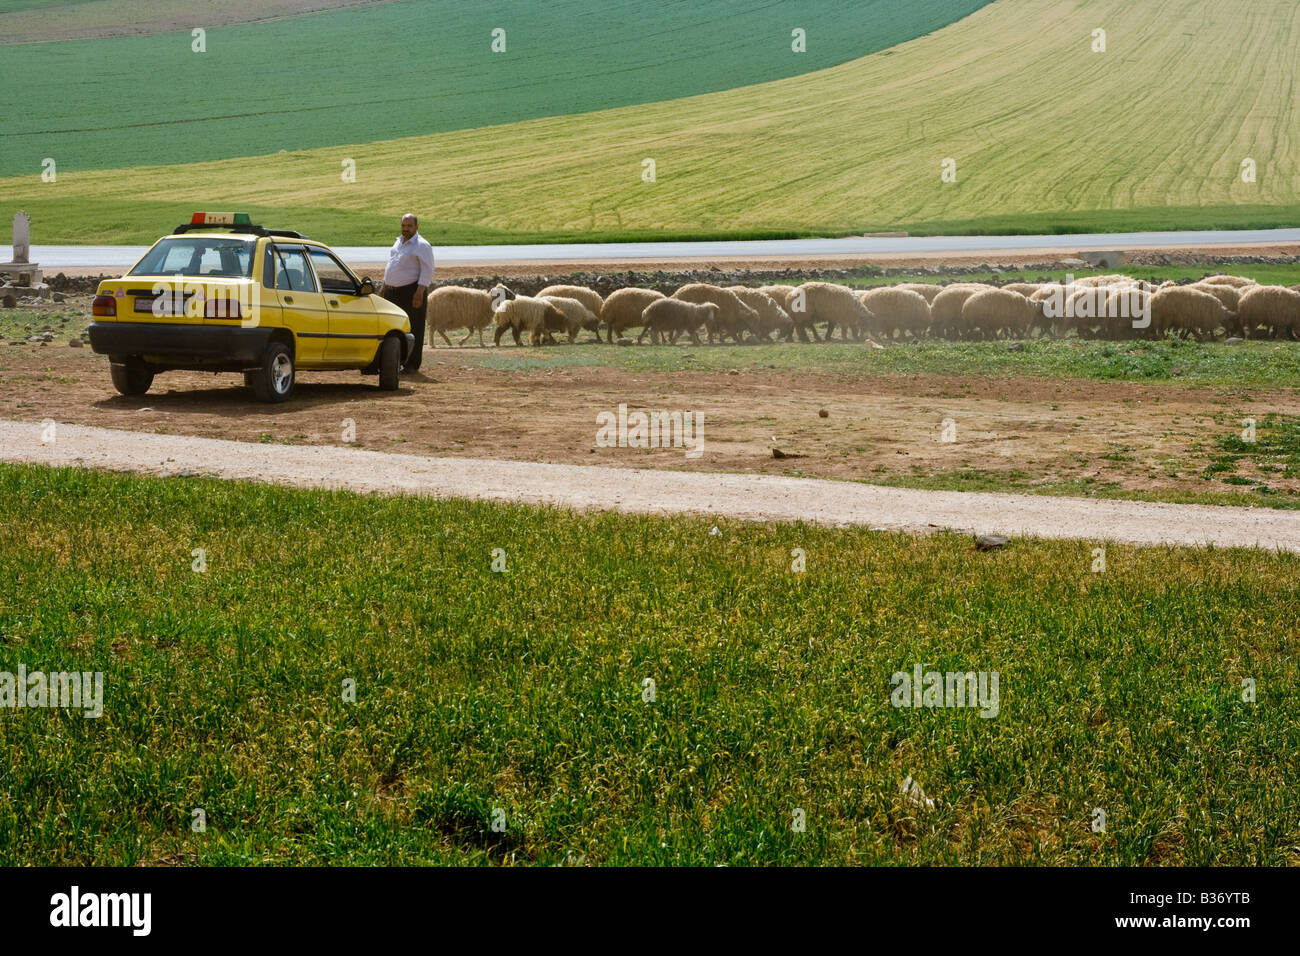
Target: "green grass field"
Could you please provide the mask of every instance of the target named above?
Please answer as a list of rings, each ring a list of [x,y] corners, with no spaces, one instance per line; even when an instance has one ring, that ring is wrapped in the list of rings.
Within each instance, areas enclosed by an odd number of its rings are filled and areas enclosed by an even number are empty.
[[[930,35],[814,72],[717,92],[575,114],[543,116],[491,126],[368,142],[356,134],[353,144],[207,162],[98,170],[64,161],[56,183],[39,181],[41,149],[25,152],[22,175],[0,180],[0,215],[31,202],[57,203],[38,230],[44,242],[105,240],[128,203],[168,203],[176,213],[203,207],[317,209],[322,235],[334,242],[377,241],[397,214],[412,208],[454,234],[468,226],[516,238],[632,238],[661,232],[674,235],[840,234],[883,229],[990,232],[1211,226],[1294,225],[1300,206],[1296,106],[1289,79],[1300,35],[1300,8],[1283,0],[1263,0],[1244,9],[1213,0],[1167,0],[1159,14],[1120,0],[1083,0],[1071,5],[999,0]],[[148,241],[160,227],[128,215],[124,228],[134,241]],[[1092,32],[1101,23],[1109,33],[1106,53],[1091,52]],[[356,182],[342,181],[341,163],[355,160]],[[644,158],[656,161],[655,182],[642,181]],[[941,180],[946,158],[956,162],[956,182]],[[1242,181],[1244,160],[1256,162],[1256,182]],[[1205,69],[1215,62],[1232,62],[1231,71]]]
[[[27,107],[9,117],[0,158],[0,177],[37,171],[47,155],[70,171],[194,162],[413,136],[672,99],[773,80],[829,67],[936,30],[980,8],[989,0],[948,0],[902,5],[883,0],[821,0],[760,4],[723,0],[698,5],[644,0],[554,0],[545,4],[513,0],[487,5],[469,0],[445,0],[437,4],[403,1],[208,30],[205,54],[192,51],[190,33],[24,45],[5,50],[6,93]],[[806,54],[791,52],[791,30],[802,27],[811,39]],[[505,51],[492,52],[493,29],[505,30]]]
[[[0,669],[103,671],[104,715],[96,720],[56,711],[0,710],[0,864],[520,863],[1294,865],[1300,836],[1298,685],[1296,555],[1108,547],[1105,573],[1090,572],[1094,543],[1014,542],[1005,552],[979,554],[968,539],[722,522],[636,518],[251,486],[198,479],[163,479],[0,465]],[[892,673],[923,669],[999,672],[998,716],[986,720],[972,710],[891,707]],[[930,809],[899,792],[910,775],[936,804]],[[206,549],[207,573],[193,572],[193,548]],[[792,549],[806,550],[807,571],[791,571]],[[493,548],[506,550],[505,572],[490,571]],[[190,829],[197,808],[206,812],[206,833]],[[1255,681],[1257,701],[1243,702],[1244,680]],[[806,833],[792,830],[795,809],[805,812]],[[1106,812],[1105,833],[1093,831],[1096,808]],[[347,679],[356,681],[355,703],[342,699]]]

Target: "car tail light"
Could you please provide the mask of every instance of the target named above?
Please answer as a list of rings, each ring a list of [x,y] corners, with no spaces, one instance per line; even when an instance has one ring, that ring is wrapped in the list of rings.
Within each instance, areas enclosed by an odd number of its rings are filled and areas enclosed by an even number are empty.
[[[99,317],[111,317],[117,314],[115,297],[108,295],[97,295],[93,301],[92,306],[92,315]]]
[[[242,319],[242,313],[239,299],[216,297],[207,299],[204,311],[205,318]]]

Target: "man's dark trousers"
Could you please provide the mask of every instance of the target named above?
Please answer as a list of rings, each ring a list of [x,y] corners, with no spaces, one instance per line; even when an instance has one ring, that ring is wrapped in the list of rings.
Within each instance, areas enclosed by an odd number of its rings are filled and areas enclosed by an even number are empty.
[[[419,283],[413,283],[397,287],[384,286],[384,297],[402,308],[408,316],[414,338],[414,347],[404,366],[404,370],[411,372],[418,371],[421,363],[425,332],[427,296],[418,309],[412,306],[413,299]]]

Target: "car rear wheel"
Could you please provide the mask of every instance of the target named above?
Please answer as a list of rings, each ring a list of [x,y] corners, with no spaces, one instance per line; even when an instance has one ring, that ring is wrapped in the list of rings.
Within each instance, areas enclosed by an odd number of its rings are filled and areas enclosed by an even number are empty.
[[[251,385],[257,398],[265,402],[284,402],[292,395],[295,381],[295,372],[292,354],[288,346],[281,342],[272,341],[267,347],[263,355],[260,367],[255,372],[245,373],[245,382]]]
[[[110,363],[110,373],[112,382],[117,391],[124,396],[133,396],[146,393],[152,384],[154,373],[141,367],[126,364]]]
[[[378,386],[380,390],[396,390],[399,386],[399,377],[401,358],[401,346],[399,340],[393,336],[388,336],[381,345],[379,360],[379,379]]]

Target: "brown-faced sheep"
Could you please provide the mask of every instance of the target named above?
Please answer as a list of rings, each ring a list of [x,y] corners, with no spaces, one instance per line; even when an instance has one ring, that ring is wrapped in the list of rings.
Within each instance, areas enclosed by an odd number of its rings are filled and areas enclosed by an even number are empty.
[[[1022,294],[1004,289],[986,289],[975,293],[966,299],[962,306],[962,325],[968,332],[979,329],[986,338],[992,338],[999,332],[1004,332],[1010,337],[1026,337],[1038,313],[1038,307]]]
[[[536,346],[541,344],[549,329],[565,328],[566,320],[564,313],[548,302],[533,297],[517,296],[498,305],[495,315],[496,325],[493,343],[499,346],[501,338],[506,329],[510,329],[516,345],[521,344],[521,331],[528,331],[530,345]]]
[[[607,330],[607,341],[612,344],[627,329],[641,325],[643,312],[648,305],[657,300],[665,298],[663,294],[657,291],[631,287],[616,290],[606,298],[602,306],[600,317]]]
[[[757,337],[758,315],[738,298],[734,292],[717,286],[704,283],[692,283],[683,286],[673,293],[672,298],[697,304],[714,304],[718,306],[716,321],[708,328],[708,341],[712,344],[716,330],[720,343],[729,335],[738,343],[743,341],[743,334],[747,331]]]
[[[548,302],[564,314],[565,320],[564,327],[550,330],[565,332],[570,343],[574,342],[579,331],[584,329],[595,333],[597,342],[602,341],[599,333],[600,319],[589,310],[584,303],[575,299],[552,294],[536,296],[542,300]]]
[[[1199,339],[1212,336],[1220,326],[1227,328],[1231,320],[1228,312],[1216,297],[1189,287],[1163,288],[1152,297],[1150,303],[1151,309],[1152,329],[1157,336],[1163,336],[1170,331],[1178,331],[1187,334],[1194,334]]]
[[[756,331],[759,338],[770,340],[772,332],[776,332],[779,338],[789,341],[793,338],[793,322],[783,306],[775,299],[760,290],[738,285],[728,287],[742,302],[756,313],[758,317]]]
[[[483,345],[482,330],[492,324],[494,319],[491,294],[486,291],[456,286],[444,286],[429,292],[426,301],[426,326],[431,340],[434,333],[440,334],[449,347],[452,343],[446,334],[447,330],[463,328],[469,330],[458,344],[463,345],[477,330],[481,347]]]
[[[535,294],[537,298],[552,297],[560,297],[577,300],[594,315],[600,316],[603,305],[603,299],[600,294],[584,286],[568,285],[552,285],[544,288]]]
[[[826,341],[830,340],[836,325],[841,327],[841,336],[846,339],[852,334],[856,337],[868,337],[874,328],[874,318],[868,309],[857,297],[852,289],[838,284],[813,281],[801,284],[791,296],[789,312],[798,330],[802,319],[809,325],[821,321],[827,322]]]
[[[1271,335],[1290,338],[1300,337],[1300,292],[1280,286],[1259,286],[1245,291],[1238,304],[1238,316],[1243,330],[1247,334],[1265,326]]]
[[[912,290],[895,286],[870,289],[859,293],[860,300],[874,318],[875,329],[882,335],[891,335],[896,331],[901,334],[909,334],[914,338],[919,338],[928,331],[931,323],[931,306],[920,293]]]
[[[673,298],[663,298],[653,302],[643,311],[642,322],[643,328],[637,340],[639,344],[648,332],[652,343],[667,342],[670,332],[675,340],[677,334],[687,333],[694,345],[701,345],[697,332],[702,327],[710,328],[716,325],[720,307],[713,303],[698,304]]]

